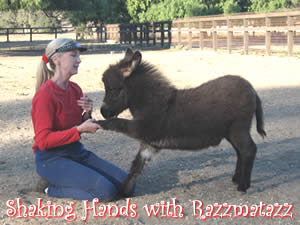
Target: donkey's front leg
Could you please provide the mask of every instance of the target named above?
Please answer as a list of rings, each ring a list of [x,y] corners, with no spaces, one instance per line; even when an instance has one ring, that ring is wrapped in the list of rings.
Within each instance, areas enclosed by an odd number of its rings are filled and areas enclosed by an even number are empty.
[[[141,142],[139,151],[131,166],[130,171],[124,181],[122,185],[121,191],[124,196],[129,196],[130,192],[131,192],[136,179],[138,175],[140,175],[146,163],[150,161],[153,154],[159,151],[159,150]]]
[[[119,118],[109,118],[111,119],[103,120],[98,120],[94,122],[98,124],[105,130],[109,130],[117,132],[122,133],[130,137],[137,139],[141,139],[142,134],[140,133],[138,128],[138,124],[136,121],[132,120],[123,119]]]

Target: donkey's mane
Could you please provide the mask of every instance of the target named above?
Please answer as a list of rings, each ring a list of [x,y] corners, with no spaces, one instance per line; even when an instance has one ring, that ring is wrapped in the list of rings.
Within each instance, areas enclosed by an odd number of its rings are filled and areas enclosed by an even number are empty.
[[[143,76],[143,79],[149,81],[149,82],[159,84],[160,87],[162,87],[174,89],[175,87],[162,73],[156,66],[148,62],[144,61],[143,60],[141,64],[137,66],[136,71],[135,71],[138,76]]]

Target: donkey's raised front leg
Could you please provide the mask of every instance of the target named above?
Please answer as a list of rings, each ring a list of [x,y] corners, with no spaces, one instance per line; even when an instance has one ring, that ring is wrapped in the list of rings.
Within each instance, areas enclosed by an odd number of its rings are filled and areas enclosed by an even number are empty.
[[[153,154],[158,152],[159,150],[141,142],[139,151],[136,157],[132,163],[130,170],[122,185],[121,190],[123,196],[129,196],[130,192],[131,192],[134,185],[136,179],[141,173],[146,163],[150,161]]]
[[[143,136],[140,131],[139,133],[138,125],[137,121],[133,120],[122,119],[118,118],[109,118],[111,119],[103,120],[98,120],[94,122],[98,124],[105,130],[109,130],[117,132],[122,133],[130,137],[141,140],[142,135]]]

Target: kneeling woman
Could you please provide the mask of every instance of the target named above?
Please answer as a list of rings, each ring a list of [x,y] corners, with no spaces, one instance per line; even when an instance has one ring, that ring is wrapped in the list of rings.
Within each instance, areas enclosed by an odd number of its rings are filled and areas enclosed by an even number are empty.
[[[111,163],[86,150],[80,142],[80,134],[85,133],[93,133],[102,128],[91,120],[92,102],[88,97],[83,95],[81,88],[76,83],[69,81],[73,75],[78,73],[78,67],[81,62],[80,57],[80,52],[86,50],[74,41],[72,39],[58,38],[49,43],[43,56],[37,72],[37,78],[36,93],[33,99],[31,112],[35,135],[33,149],[36,156],[35,160],[37,173],[49,182],[46,191],[49,196],[64,198],[71,198],[81,200],[90,200],[97,198],[102,201],[109,201],[116,198],[122,183],[125,178],[127,173]],[[50,63],[51,71],[47,66]]]

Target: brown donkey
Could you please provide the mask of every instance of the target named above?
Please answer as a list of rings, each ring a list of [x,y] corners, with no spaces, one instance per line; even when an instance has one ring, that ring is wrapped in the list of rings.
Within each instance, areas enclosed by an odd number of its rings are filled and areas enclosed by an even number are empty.
[[[101,109],[102,114],[106,120],[97,121],[104,129],[123,133],[140,141],[140,149],[123,184],[121,192],[125,195],[129,193],[136,178],[142,171],[146,162],[150,160],[152,154],[162,149],[198,150],[219,144],[224,137],[231,143],[237,154],[237,162],[235,171],[232,181],[238,185],[238,190],[245,192],[250,187],[251,173],[257,148],[250,135],[250,131],[253,115],[256,115],[257,131],[263,138],[266,134],[263,127],[263,112],[260,99],[256,92],[249,82],[238,76],[227,75],[203,84],[195,88],[181,90],[177,89],[152,65],[143,61],[140,51],[134,52],[128,49],[123,60],[108,68],[103,75],[103,80],[105,87],[105,95]],[[128,108],[133,116],[132,120],[117,118],[118,114]]]

